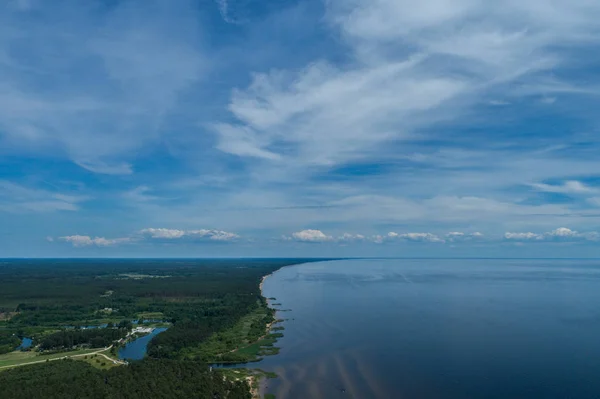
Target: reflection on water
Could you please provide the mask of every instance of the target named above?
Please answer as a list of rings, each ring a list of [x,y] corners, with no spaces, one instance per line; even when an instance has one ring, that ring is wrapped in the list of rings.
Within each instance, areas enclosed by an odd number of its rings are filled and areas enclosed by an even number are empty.
[[[283,268],[265,281],[264,296],[276,298],[281,307],[293,311],[279,314],[285,321],[284,337],[279,341],[280,355],[265,358],[257,367],[278,373],[280,378],[268,381],[267,391],[281,399],[318,398],[599,398],[600,391],[600,261],[564,260],[355,260],[307,264]]]
[[[144,358],[146,354],[148,344],[154,336],[166,330],[168,328],[155,328],[151,333],[145,336],[138,338],[133,341],[129,343],[124,347],[119,349],[118,355],[119,359],[134,360],[140,360]]]

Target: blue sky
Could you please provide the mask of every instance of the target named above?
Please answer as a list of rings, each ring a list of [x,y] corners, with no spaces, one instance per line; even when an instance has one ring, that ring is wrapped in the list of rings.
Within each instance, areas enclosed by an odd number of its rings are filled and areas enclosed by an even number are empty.
[[[99,0],[77,1],[7,0],[0,5],[0,256],[571,256],[600,256],[600,76],[600,2],[587,0],[530,0],[526,1],[440,0],[261,1],[255,0]]]

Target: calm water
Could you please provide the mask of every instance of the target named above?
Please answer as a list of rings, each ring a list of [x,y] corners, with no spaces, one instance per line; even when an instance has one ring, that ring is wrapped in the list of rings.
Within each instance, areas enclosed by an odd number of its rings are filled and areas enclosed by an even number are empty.
[[[156,328],[150,334],[137,339],[129,343],[124,347],[119,350],[118,355],[119,359],[134,360],[140,360],[144,358],[146,354],[148,344],[153,337],[162,332],[168,328]]]
[[[31,347],[32,343],[33,342],[31,338],[29,338],[23,337],[21,343],[16,349],[17,350],[26,349]]]
[[[281,352],[262,361],[257,367],[277,372],[281,377],[268,382],[267,392],[276,394],[278,399],[319,398],[600,398],[600,261],[490,260],[362,260],[315,263],[283,268],[265,281],[264,296],[276,298],[283,308],[293,311],[279,313],[279,317],[286,318],[284,336],[280,341]]]

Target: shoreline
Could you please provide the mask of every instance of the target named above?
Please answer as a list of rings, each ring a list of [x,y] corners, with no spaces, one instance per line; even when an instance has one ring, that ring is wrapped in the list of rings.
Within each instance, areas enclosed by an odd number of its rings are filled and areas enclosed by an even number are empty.
[[[251,388],[252,399],[263,399],[265,394],[266,376],[261,375],[259,376],[253,376],[249,377],[249,384]],[[272,327],[277,321],[276,314],[276,310],[270,307],[269,299],[264,295],[263,290],[264,283],[267,278],[272,276],[276,271],[266,275],[262,277],[259,286],[260,294],[265,300],[267,304],[267,307],[273,310],[273,314],[274,320],[266,325],[265,336],[269,334]]]
[[[311,262],[301,262],[301,263],[284,266],[262,277],[259,286],[260,294],[265,300],[269,309],[273,310],[273,314],[274,320],[267,324],[265,330],[265,334],[262,339],[270,334],[272,327],[280,321],[277,316],[278,309],[274,309],[271,304],[271,300],[267,297],[265,295],[263,291],[265,282],[267,279],[285,268],[297,266],[304,264],[313,263]],[[250,376],[249,379],[253,399],[263,399],[266,394],[266,384],[269,377],[266,375],[262,373]],[[250,368],[250,370],[261,370],[256,368]]]
[[[268,377],[263,371],[256,367],[252,367],[252,363],[243,363],[248,366],[248,371],[261,372],[248,376],[245,378],[251,388],[252,399],[263,399],[267,393],[266,390],[267,380],[274,377]],[[277,312],[281,310],[271,308],[270,298],[266,297],[263,291],[265,282],[267,278],[271,277],[276,273],[286,268],[317,262],[326,262],[338,259],[321,259],[317,261],[308,261],[284,266],[266,275],[262,276],[259,286],[260,295],[265,299],[268,308],[274,311],[273,316],[274,316],[274,320],[267,324],[265,330],[265,335],[260,338],[263,338],[269,335],[274,324],[276,324],[280,321],[277,317]],[[274,357],[276,354],[272,354]]]

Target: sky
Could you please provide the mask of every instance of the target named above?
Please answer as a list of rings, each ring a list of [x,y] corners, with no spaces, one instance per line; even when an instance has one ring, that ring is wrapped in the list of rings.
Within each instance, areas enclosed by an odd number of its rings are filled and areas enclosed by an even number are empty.
[[[91,0],[5,0],[0,4],[0,257],[309,257],[334,256],[461,257],[600,257],[600,7],[595,0],[507,0],[500,2],[481,0]]]

